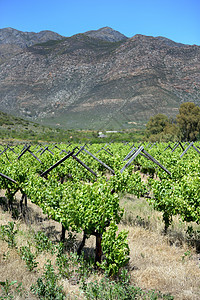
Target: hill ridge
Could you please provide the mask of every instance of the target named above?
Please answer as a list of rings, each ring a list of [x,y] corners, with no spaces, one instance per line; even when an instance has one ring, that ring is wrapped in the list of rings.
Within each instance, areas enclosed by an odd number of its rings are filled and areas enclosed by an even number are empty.
[[[15,52],[12,48],[10,53],[0,57],[1,68],[0,73],[0,110],[9,112],[35,120],[41,120],[48,124],[59,124],[68,128],[102,129],[129,128],[134,125],[139,127],[144,126],[149,117],[157,113],[164,113],[172,117],[176,115],[180,103],[191,101],[200,104],[200,46],[180,44],[162,37],[155,37],[138,34],[130,38],[125,38],[116,42],[103,40],[83,33],[57,40],[49,40],[44,43],[35,44]]]

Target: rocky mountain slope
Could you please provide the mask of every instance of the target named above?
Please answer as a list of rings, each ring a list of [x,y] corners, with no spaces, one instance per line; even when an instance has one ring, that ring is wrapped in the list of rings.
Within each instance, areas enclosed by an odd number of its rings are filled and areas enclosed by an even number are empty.
[[[90,129],[117,128],[128,128],[132,126],[140,126],[146,122],[151,115],[158,113],[164,113],[170,116],[176,116],[179,104],[185,101],[192,101],[200,105],[200,46],[193,46],[176,43],[166,38],[137,35],[131,38],[127,38],[112,29],[106,27],[96,32],[87,32],[83,34],[79,34],[66,38],[59,37],[55,39],[50,38],[46,43],[32,45],[22,49],[18,53],[13,53],[1,61],[0,68],[0,110],[12,113],[50,124],[59,124],[68,128],[86,128]],[[115,41],[110,41],[111,37]]]
[[[118,31],[116,31],[109,27],[104,27],[97,30],[93,30],[85,32],[84,34],[90,37],[96,38],[107,41],[111,42],[115,42],[124,40],[129,39],[124,35],[122,34]]]
[[[11,28],[5,28],[0,30],[0,44],[6,44],[19,45],[19,47],[24,48],[33,45],[33,44],[45,42],[49,40],[59,40],[63,38],[62,36],[54,32],[46,30],[44,31],[40,31],[39,33],[31,32],[24,32]]]
[[[50,40],[60,40],[64,38],[60,35],[54,32],[46,30],[38,33],[32,32],[24,32],[8,27],[10,28],[6,28],[0,29],[0,62],[4,61],[5,60],[14,54],[14,55],[18,53],[23,49],[30,46],[35,44],[40,43],[46,42]]]

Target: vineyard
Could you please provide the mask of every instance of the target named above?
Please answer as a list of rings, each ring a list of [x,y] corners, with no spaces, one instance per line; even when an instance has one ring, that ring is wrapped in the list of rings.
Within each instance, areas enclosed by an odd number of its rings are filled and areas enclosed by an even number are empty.
[[[29,144],[7,145],[0,145],[0,187],[5,193],[11,212],[17,194],[21,194],[19,202],[20,214],[25,216],[27,207],[27,199],[38,206],[48,218],[60,223],[60,240],[63,245],[66,239],[66,232],[81,235],[82,239],[75,251],[78,260],[85,260],[82,256],[86,241],[93,235],[95,239],[95,249],[93,257],[93,267],[100,272],[104,272],[108,278],[116,278],[127,269],[131,259],[129,246],[127,238],[128,234],[126,230],[119,231],[119,225],[125,213],[120,204],[120,199],[126,195],[132,195],[139,199],[144,198],[150,207],[161,214],[163,225],[163,235],[167,235],[174,218],[186,223],[188,234],[193,235],[198,235],[198,229],[195,233],[193,226],[200,222],[200,175],[199,171],[200,155],[200,143],[181,143],[128,143],[88,144],[43,144],[33,145]],[[137,290],[139,299],[154,299],[161,298],[173,300],[172,296],[158,294],[143,296]],[[1,227],[0,236],[4,237],[9,230],[14,232],[14,228],[10,222],[10,227]],[[196,237],[192,240],[197,252],[200,252],[200,240]],[[60,269],[62,259],[61,250],[57,249],[57,260],[60,256]],[[118,299],[135,299],[136,295],[130,298],[130,290],[129,294]],[[23,248],[20,256],[25,256],[29,248]],[[66,273],[64,269],[65,264],[62,260],[62,273]],[[12,246],[14,241],[8,239]],[[91,298],[86,296],[87,299],[100,299],[98,298]],[[52,299],[48,298],[38,297],[42,299]],[[37,268],[37,264],[31,267]]]

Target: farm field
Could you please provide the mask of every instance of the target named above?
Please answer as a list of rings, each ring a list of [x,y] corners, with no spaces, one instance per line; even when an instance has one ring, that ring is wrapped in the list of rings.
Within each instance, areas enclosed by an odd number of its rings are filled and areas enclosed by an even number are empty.
[[[199,259],[200,243],[199,210],[199,144],[136,144],[115,143],[104,145],[90,144],[86,145],[62,144],[1,146],[0,153],[1,168],[0,172],[1,198],[0,224],[1,228],[1,282],[8,282],[18,281],[9,286],[11,290],[17,292],[17,284],[21,283],[24,290],[14,296],[24,299],[44,299],[30,291],[31,285],[36,285],[37,279],[42,277],[45,268],[50,260],[56,274],[63,274],[53,282],[60,284],[69,299],[102,299],[102,288],[95,286],[99,298],[95,298],[89,289],[84,289],[84,285],[104,278],[105,271],[109,275],[110,281],[117,279],[121,270],[126,269],[130,278],[126,286],[140,287],[137,295],[138,299],[178,299],[200,299],[200,263]],[[78,249],[85,253],[84,262],[93,259],[93,264],[84,268],[73,254]],[[44,233],[48,238],[49,249],[40,249],[37,242],[38,231],[41,239],[45,240]],[[59,245],[60,236],[65,237],[64,244],[65,264],[63,255],[58,255],[59,249],[54,246]],[[15,235],[16,244],[10,245],[8,239],[8,231]],[[20,200],[23,194],[23,202],[28,197],[27,207]],[[109,299],[131,299],[130,294],[124,298],[106,298]],[[100,268],[94,268],[94,263],[101,264]],[[123,249],[123,256],[117,255],[121,249]],[[83,239],[86,244],[80,249]],[[103,254],[98,252],[102,246]],[[30,259],[31,253],[36,255]],[[112,237],[110,244],[108,237]],[[14,229],[10,228],[14,223]],[[113,258],[108,260],[109,255]]]

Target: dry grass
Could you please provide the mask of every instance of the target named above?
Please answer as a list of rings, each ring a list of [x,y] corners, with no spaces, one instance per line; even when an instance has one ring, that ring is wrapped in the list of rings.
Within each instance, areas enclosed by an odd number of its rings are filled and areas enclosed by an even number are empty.
[[[162,234],[164,227],[161,214],[152,210],[149,206],[145,199],[137,199],[132,196],[127,196],[122,199],[121,204],[125,209],[124,220],[123,218],[124,225],[120,225],[120,229],[129,229],[129,234],[130,260],[130,265],[132,281],[139,286],[145,289],[152,289],[159,290],[164,293],[170,293],[175,296],[175,299],[200,299],[200,256],[196,252],[196,248],[190,246],[186,237],[187,224],[181,221],[176,217],[173,222],[171,229],[166,236]],[[200,226],[193,224],[196,229],[200,229]],[[131,223],[137,226],[127,225]]]
[[[195,251],[190,249],[191,254],[190,258],[184,255],[188,249],[187,247],[178,248],[174,246],[170,246],[167,238],[160,236],[156,233],[148,231],[143,228],[135,227],[129,227],[129,244],[131,252],[130,257],[131,257],[130,261],[131,273],[133,282],[145,289],[152,289],[159,290],[164,293],[170,293],[175,296],[175,299],[200,299],[200,268],[198,262],[195,258]]]
[[[152,210],[144,199],[136,199],[135,197],[127,195],[121,202],[121,206],[125,207],[125,212],[123,221],[119,226],[120,230],[125,229],[129,231],[128,237],[130,250],[130,256],[129,271],[132,283],[146,290],[154,289],[163,293],[171,293],[177,299],[200,299],[200,263],[198,255],[195,248],[188,245],[186,237],[187,224],[180,222],[176,217],[168,235],[164,236],[162,233],[164,227],[161,214]],[[8,248],[7,243],[0,240],[0,281],[4,281],[8,279],[11,281],[16,280],[23,283],[27,296],[19,299],[38,299],[30,293],[30,286],[35,283],[37,279],[42,273],[44,264],[50,259],[54,265],[56,257],[48,253],[42,253],[37,256],[38,266],[36,271],[29,272],[26,267],[25,262],[21,260],[17,250]],[[28,211],[24,220],[14,220],[19,227],[19,232],[17,235],[17,246],[26,245],[27,241],[32,239],[32,232],[45,231],[50,238],[55,242],[59,240],[61,231],[61,225],[51,220],[44,216],[38,207],[28,202]],[[61,283],[65,291],[72,299],[76,298],[81,299],[80,293],[78,285],[71,281],[62,279]],[[5,224],[13,220],[10,213],[0,208],[0,225]],[[85,249],[92,254],[95,246],[95,240],[91,238],[87,241]],[[77,235],[78,242],[82,237]]]

